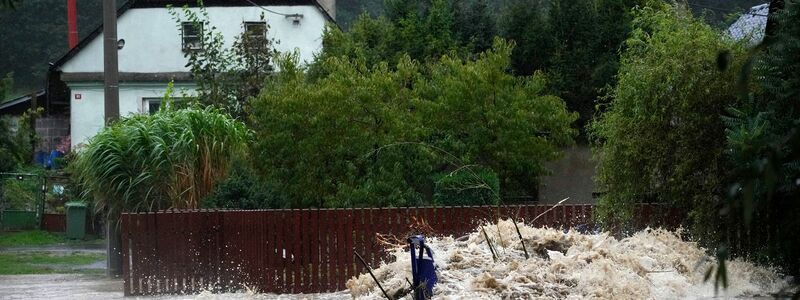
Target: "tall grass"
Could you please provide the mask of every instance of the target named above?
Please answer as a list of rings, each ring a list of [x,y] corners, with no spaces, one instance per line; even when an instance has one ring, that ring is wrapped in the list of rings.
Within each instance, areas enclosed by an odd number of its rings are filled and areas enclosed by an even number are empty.
[[[115,214],[124,211],[148,211],[172,208],[197,208],[200,199],[212,191],[215,184],[226,177],[230,159],[243,152],[250,134],[245,125],[216,110],[208,109],[189,108],[180,110],[166,109],[152,115],[136,115],[121,120],[106,128],[88,142],[87,146],[78,155],[72,167],[73,175],[82,186],[86,195],[94,200],[96,209]]]

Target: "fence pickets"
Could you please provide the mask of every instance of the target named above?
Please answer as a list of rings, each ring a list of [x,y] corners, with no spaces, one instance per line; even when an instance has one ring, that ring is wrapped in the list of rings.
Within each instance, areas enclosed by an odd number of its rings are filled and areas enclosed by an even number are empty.
[[[366,271],[352,253],[357,250],[373,268],[389,256],[376,239],[376,234],[392,234],[402,239],[409,233],[412,222],[424,220],[438,235],[463,235],[475,230],[475,225],[482,221],[513,216],[519,221],[530,224],[535,217],[544,214],[531,225],[567,228],[582,225],[592,227],[593,205],[562,205],[545,213],[550,206],[540,205],[396,208],[323,209],[238,211],[183,210],[148,213],[127,213],[122,215],[123,274],[125,295],[195,293],[203,290],[220,291],[250,289],[266,293],[317,293],[343,290],[348,279]],[[639,228],[661,224],[673,226],[681,220],[674,211],[661,205],[640,204],[634,224]]]

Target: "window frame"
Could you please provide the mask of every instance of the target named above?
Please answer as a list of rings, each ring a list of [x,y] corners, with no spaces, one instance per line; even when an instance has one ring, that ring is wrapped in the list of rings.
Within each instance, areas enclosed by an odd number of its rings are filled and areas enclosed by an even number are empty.
[[[244,44],[255,49],[260,49],[266,47],[268,39],[267,34],[268,29],[268,25],[266,21],[243,21],[243,35],[248,41]],[[252,34],[256,30],[250,30],[250,26],[259,26],[262,28],[261,32],[256,34]],[[255,47],[251,47],[254,45],[250,45],[250,42],[257,40],[261,43],[256,44]]]
[[[193,22],[181,22],[181,35],[182,51],[202,51],[204,48],[202,37],[204,28],[202,23],[197,24]],[[187,26],[192,28],[195,32],[192,34],[187,33]],[[189,39],[193,39],[197,41],[194,43],[188,42]]]

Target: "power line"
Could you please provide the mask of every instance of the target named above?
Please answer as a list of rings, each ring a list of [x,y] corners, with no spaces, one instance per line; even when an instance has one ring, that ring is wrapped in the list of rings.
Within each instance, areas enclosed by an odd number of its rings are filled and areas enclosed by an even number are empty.
[[[267,12],[286,17],[294,17],[303,16],[301,15],[296,13],[294,14],[289,14],[277,12],[262,6],[256,3],[251,0],[245,0],[248,2],[254,6],[255,6]]]

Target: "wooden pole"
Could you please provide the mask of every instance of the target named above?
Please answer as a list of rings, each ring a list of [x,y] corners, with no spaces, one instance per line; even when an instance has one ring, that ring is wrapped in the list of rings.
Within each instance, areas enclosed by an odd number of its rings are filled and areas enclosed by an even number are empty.
[[[105,124],[108,125],[119,118],[118,56],[117,41],[117,29],[116,0],[103,0],[103,34],[104,38],[103,42],[104,80],[105,85],[104,92],[104,116]],[[118,214],[108,214],[106,225],[107,245],[107,275],[115,277],[121,275],[122,267],[121,238],[120,234]]]

